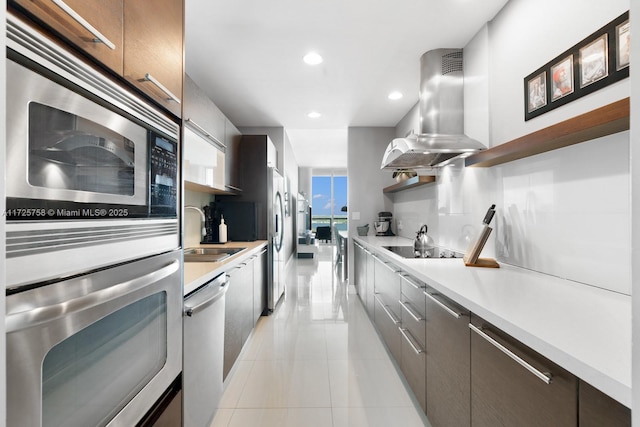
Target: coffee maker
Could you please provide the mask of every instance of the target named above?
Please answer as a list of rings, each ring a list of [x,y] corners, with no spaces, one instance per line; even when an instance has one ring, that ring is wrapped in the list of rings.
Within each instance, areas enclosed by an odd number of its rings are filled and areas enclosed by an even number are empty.
[[[374,222],[374,224],[376,231],[376,236],[393,236],[394,234],[391,229],[392,217],[392,212],[378,212],[378,220]]]

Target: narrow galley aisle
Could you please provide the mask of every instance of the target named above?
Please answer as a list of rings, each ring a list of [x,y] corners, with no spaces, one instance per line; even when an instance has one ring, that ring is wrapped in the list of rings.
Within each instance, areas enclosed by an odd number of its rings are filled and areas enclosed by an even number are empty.
[[[337,277],[333,262],[333,245],[321,245],[317,259],[296,259],[288,275],[285,298],[271,316],[261,318],[226,382],[221,404],[211,427],[302,427],[386,427],[390,426],[417,427],[430,426],[397,371],[358,298],[348,285]]]

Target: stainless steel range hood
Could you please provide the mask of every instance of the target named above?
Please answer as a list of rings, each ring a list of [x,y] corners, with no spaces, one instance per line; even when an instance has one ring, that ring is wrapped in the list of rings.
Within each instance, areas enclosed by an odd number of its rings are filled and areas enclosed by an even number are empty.
[[[463,57],[461,49],[437,49],[426,52],[421,58],[421,75],[419,108],[421,132],[417,135],[413,134],[404,138],[396,138],[388,145],[382,161],[381,168],[397,169],[402,168],[428,168],[442,166],[452,160],[487,148],[479,142],[464,135],[463,74]]]

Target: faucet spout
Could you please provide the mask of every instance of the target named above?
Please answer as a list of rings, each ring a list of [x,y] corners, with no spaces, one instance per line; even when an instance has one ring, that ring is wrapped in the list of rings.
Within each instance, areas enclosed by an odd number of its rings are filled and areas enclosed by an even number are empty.
[[[203,237],[206,236],[207,233],[205,225],[206,219],[205,215],[203,211],[203,210],[198,207],[194,206],[185,206],[185,210],[187,209],[191,209],[196,211],[200,214],[201,222],[201,233]]]

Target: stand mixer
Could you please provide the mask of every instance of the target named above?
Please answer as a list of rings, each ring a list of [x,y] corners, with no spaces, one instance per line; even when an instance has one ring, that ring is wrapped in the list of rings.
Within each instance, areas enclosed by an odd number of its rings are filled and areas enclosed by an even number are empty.
[[[374,222],[374,226],[376,231],[376,236],[395,236],[391,229],[392,216],[392,212],[378,212],[378,220]]]

